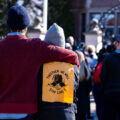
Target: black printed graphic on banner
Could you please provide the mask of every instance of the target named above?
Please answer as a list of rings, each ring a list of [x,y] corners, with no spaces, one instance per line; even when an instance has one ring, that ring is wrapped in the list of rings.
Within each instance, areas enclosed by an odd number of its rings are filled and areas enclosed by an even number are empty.
[[[49,79],[51,77],[52,77],[52,81],[49,81],[51,82],[47,84],[51,87],[50,88],[49,91],[53,93],[61,94],[65,92],[63,91],[66,91],[65,87],[67,86],[66,81],[64,81],[69,79],[68,74],[63,71],[56,70],[51,72],[50,72],[47,77]]]

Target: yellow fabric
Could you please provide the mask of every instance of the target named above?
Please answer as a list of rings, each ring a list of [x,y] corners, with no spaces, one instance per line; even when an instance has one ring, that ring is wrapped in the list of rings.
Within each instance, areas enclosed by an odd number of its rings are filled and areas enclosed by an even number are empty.
[[[74,69],[73,65],[68,63],[62,62],[49,62],[51,63],[47,63],[43,65],[43,78],[42,95],[42,101],[51,102],[56,102],[69,103],[73,103],[74,84]]]

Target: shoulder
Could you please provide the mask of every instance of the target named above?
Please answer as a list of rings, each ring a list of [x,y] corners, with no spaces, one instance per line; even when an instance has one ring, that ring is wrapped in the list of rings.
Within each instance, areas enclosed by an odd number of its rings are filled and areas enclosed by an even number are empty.
[[[47,42],[43,41],[39,38],[29,38],[25,41],[27,41],[27,43],[33,46],[42,48],[46,47],[45,48],[49,45]]]
[[[105,56],[104,61],[103,59],[103,64],[106,65],[111,64],[115,57],[115,53],[116,54],[114,51],[113,53],[111,53]]]
[[[78,50],[74,51],[76,52],[78,56],[81,61],[85,60],[85,56],[84,56],[83,52],[82,52]]]
[[[110,54],[106,55],[104,59],[107,60],[112,59],[110,58],[114,57],[115,53],[114,52],[112,53],[108,53]]]
[[[78,50],[75,51],[75,52],[82,56],[84,56],[83,52],[82,52]]]
[[[37,42],[41,43],[44,42],[40,40],[42,39],[38,38],[28,38],[25,40],[29,43],[39,43]]]

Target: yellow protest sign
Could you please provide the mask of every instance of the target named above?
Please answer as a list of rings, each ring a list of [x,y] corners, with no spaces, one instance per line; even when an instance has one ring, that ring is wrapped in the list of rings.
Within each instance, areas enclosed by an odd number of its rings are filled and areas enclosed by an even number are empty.
[[[51,63],[47,63],[43,65],[43,77],[42,94],[42,101],[51,102],[56,102],[69,103],[73,103],[74,86],[74,69],[73,65],[68,63],[62,62],[49,62]]]

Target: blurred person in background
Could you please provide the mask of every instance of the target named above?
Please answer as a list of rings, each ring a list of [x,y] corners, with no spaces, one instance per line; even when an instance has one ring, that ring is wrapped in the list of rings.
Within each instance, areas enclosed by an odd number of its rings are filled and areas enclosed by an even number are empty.
[[[96,60],[98,59],[95,51],[95,46],[91,45],[87,45],[89,46],[86,46],[86,50],[85,53],[87,62],[89,67],[91,71],[91,78],[90,76],[92,85],[93,87],[93,72],[96,66],[98,61]],[[89,98],[89,116],[91,117],[88,117],[92,119],[92,117],[90,115],[90,95]]]
[[[76,91],[78,87],[79,83],[79,70],[77,67],[77,66],[67,63],[54,61],[55,62],[51,62],[44,64],[43,63],[43,67],[41,67],[38,77],[38,86],[39,90],[38,95],[38,110],[39,108],[38,115],[38,119],[43,120],[50,120],[48,119],[55,120],[75,120],[76,106]],[[60,47],[65,48],[65,38],[63,29],[55,23],[52,25],[51,25],[46,34],[44,42],[45,41],[49,43]],[[69,47],[71,46],[67,44],[68,48]],[[73,47],[69,48],[72,49],[72,48]]]
[[[73,36],[69,36],[66,41],[66,43],[70,43],[71,46],[75,45],[74,44],[74,40]]]
[[[114,45],[113,44],[111,45],[107,45],[106,50],[106,54],[107,54],[111,53],[115,51]]]
[[[85,54],[85,52],[86,46],[84,42],[82,42],[78,45],[77,49],[81,51]]]
[[[103,61],[102,67],[100,75],[101,82],[103,94],[103,98],[104,102],[103,105],[104,109],[103,116],[103,120],[120,120],[120,35],[117,35],[114,39],[113,43],[115,50],[116,51],[112,52],[106,56],[104,60]]]
[[[72,50],[75,51],[77,49],[75,40],[73,36],[69,36],[66,41],[66,43],[70,43],[71,47],[72,45]]]
[[[80,69],[79,72],[80,70],[79,79],[79,88],[77,90],[77,99],[78,97],[77,104],[77,109],[76,120],[86,120],[90,118],[92,118],[94,117],[91,117],[90,112],[90,101],[89,94],[92,89],[92,85],[91,72],[86,59],[83,51],[80,50],[83,49],[81,50],[85,49],[85,45],[84,44],[82,45],[79,47],[78,48],[78,49],[73,52],[76,52],[77,53],[80,65]],[[70,43],[66,43],[66,48],[72,49],[72,46],[69,45],[71,45]],[[80,47],[82,46],[82,48]]]
[[[75,51],[78,55],[80,66],[79,82],[79,87],[77,91],[77,96],[78,100],[77,105],[77,109],[78,111],[76,115],[76,120],[87,120],[89,116],[90,112],[89,114],[89,103],[90,105],[89,100],[89,94],[92,88],[91,79],[91,73],[86,60],[85,61],[85,57],[84,55],[81,51],[77,50]]]
[[[86,50],[86,57],[88,64],[90,67],[92,71],[92,73],[94,69],[97,64],[97,59],[98,59],[95,51],[95,47],[92,45],[87,45],[89,46],[85,46],[87,47]]]
[[[103,120],[102,115],[103,117],[103,97],[101,96],[103,96],[102,92],[101,83],[100,77],[99,77],[102,65],[102,62],[106,54],[106,49],[104,48],[100,50],[98,54],[98,61],[97,66],[96,66],[94,71],[93,74],[93,82],[94,80],[93,89],[93,93],[96,105],[96,111],[98,119],[99,120]]]
[[[72,47],[70,43],[65,43],[65,48],[71,50],[72,50]]]

